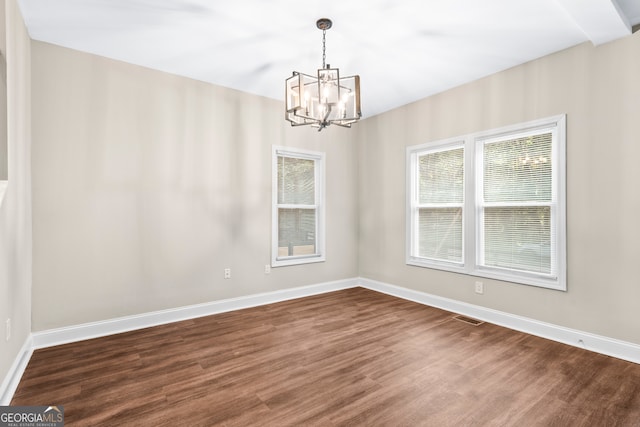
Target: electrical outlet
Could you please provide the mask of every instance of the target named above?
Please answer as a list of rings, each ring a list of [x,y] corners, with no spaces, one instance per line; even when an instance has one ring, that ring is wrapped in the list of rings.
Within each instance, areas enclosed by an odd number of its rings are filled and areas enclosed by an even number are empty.
[[[231,277],[231,269],[229,268],[225,268],[224,271],[224,278],[226,279],[230,279]]]
[[[11,337],[11,320],[9,317],[6,321],[6,328],[5,333],[6,341],[9,341]]]
[[[266,274],[270,274],[271,270],[271,266],[268,264],[267,263],[264,267],[264,273]]]
[[[484,292],[483,282],[477,281],[475,283],[475,293],[479,294],[483,294]]]

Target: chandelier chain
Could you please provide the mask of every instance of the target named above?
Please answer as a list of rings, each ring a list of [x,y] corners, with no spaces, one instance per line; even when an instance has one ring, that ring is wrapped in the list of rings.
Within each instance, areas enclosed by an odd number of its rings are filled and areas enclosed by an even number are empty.
[[[326,67],[325,63],[326,61],[326,29],[323,29],[322,48],[322,68],[325,69]]]

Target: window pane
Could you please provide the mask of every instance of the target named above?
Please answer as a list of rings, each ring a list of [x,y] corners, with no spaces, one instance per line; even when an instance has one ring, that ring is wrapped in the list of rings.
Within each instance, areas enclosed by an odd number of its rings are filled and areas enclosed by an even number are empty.
[[[278,211],[278,256],[288,256],[316,254],[316,243],[315,239],[316,227],[316,209],[284,209],[280,208]]]
[[[430,153],[419,156],[418,161],[419,178],[418,189],[418,203],[462,203],[464,194],[463,192],[464,186],[464,155],[463,148]]]
[[[315,164],[314,160],[286,157],[279,156],[278,159],[278,204],[304,204],[311,205],[315,204],[315,173],[314,168]]]
[[[425,258],[458,262],[462,262],[462,208],[420,208],[418,215],[418,256]]]
[[[484,202],[540,201],[550,201],[552,197],[552,132],[540,134],[521,138],[504,140],[485,144],[483,157],[484,171]]]
[[[547,205],[543,207],[514,207],[484,208],[484,230],[485,234],[484,245],[484,265],[489,266],[551,274],[551,242],[550,209]]]

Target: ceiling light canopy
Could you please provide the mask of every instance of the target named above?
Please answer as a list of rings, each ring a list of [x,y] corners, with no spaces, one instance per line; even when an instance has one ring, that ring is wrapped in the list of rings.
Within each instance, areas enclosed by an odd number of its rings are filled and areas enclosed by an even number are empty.
[[[317,77],[294,71],[292,76],[286,80],[285,107],[285,118],[294,126],[309,125],[317,127],[319,131],[332,124],[345,127],[349,127],[361,118],[360,95],[360,80],[358,75],[340,78],[339,68],[331,68],[329,64],[325,64],[326,56],[326,31],[332,27],[332,20],[325,18],[321,18],[316,23],[317,28],[322,30],[323,34],[322,68],[317,70]]]

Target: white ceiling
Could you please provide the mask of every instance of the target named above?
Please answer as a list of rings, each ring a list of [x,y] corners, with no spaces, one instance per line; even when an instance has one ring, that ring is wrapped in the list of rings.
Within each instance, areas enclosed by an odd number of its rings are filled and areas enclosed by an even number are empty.
[[[640,0],[571,0],[329,0],[319,1],[279,0],[19,0],[30,36],[35,39],[276,99],[283,98],[285,80],[294,70],[312,74],[322,65],[321,46],[322,33],[314,24],[319,17],[333,19],[333,28],[327,32],[327,63],[339,68],[342,75],[360,74],[363,116],[371,116],[496,72],[587,41],[598,44],[631,34],[631,26],[640,23]]]

